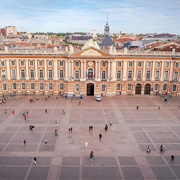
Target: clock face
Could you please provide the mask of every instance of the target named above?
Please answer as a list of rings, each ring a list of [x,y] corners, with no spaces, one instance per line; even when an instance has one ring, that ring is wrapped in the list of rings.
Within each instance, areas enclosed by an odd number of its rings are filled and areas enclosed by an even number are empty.
[[[89,61],[91,62],[88,62],[88,65],[91,66],[93,65],[93,62]]]

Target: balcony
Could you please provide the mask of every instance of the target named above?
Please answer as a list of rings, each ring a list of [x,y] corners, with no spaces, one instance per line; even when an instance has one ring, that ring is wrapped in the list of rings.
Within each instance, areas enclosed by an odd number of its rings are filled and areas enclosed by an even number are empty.
[[[133,78],[129,78],[126,80],[131,81],[133,80]]]
[[[146,78],[146,81],[151,81],[151,79],[150,78]]]
[[[160,81],[160,79],[159,78],[155,78],[155,81]]]
[[[116,78],[116,81],[122,81],[122,78]]]
[[[142,78],[137,78],[136,81],[142,81]]]

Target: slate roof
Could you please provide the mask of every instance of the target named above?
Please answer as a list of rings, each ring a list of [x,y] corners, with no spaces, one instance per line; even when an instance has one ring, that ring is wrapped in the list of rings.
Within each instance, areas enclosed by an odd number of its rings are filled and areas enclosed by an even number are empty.
[[[105,35],[105,36],[101,44],[101,47],[114,45],[114,43],[109,35]]]

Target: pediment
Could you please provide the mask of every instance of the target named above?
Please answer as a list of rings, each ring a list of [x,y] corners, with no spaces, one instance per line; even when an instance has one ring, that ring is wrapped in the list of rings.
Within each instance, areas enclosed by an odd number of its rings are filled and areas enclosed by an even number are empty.
[[[89,47],[91,48],[87,48],[82,50],[78,52],[73,53],[71,56],[77,56],[75,57],[79,56],[83,57],[84,55],[84,57],[89,56],[96,56],[100,57],[105,56],[111,56],[109,54],[101,51],[101,50],[93,48],[94,47]]]

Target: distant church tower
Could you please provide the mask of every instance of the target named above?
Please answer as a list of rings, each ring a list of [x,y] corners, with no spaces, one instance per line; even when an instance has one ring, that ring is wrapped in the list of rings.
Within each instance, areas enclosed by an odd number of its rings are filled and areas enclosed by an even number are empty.
[[[109,35],[110,28],[108,24],[108,14],[107,17],[107,21],[105,26],[104,27],[104,33],[105,37],[107,35]]]

